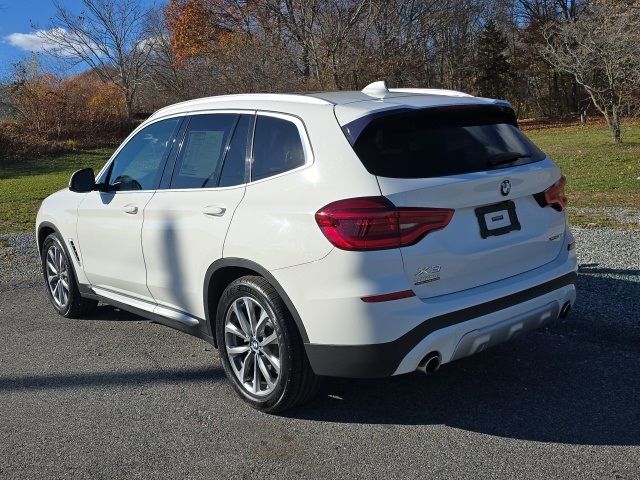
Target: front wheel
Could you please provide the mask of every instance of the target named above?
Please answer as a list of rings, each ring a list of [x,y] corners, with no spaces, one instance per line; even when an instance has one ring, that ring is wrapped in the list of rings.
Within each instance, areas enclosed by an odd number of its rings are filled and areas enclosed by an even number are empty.
[[[81,297],[78,288],[71,261],[60,239],[57,234],[51,233],[44,240],[41,252],[42,270],[49,298],[53,306],[60,315],[69,318],[75,318],[90,312],[97,306],[97,301]]]
[[[302,341],[290,313],[278,293],[264,278],[256,276],[245,276],[234,281],[226,288],[219,302],[216,318],[216,331],[221,359],[227,376],[231,381],[237,393],[254,408],[271,413],[281,412],[310,400],[317,388],[318,380],[311,369],[305,353]]]

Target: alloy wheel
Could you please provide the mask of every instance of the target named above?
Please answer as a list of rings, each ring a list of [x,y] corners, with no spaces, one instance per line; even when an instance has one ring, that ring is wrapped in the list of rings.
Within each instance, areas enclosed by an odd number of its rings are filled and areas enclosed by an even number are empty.
[[[274,321],[266,310],[255,298],[244,296],[233,301],[226,314],[224,327],[226,352],[228,360],[235,375],[244,389],[249,393],[256,396],[265,396],[272,392],[276,387],[280,378],[281,368],[281,356],[282,348],[275,329]]]
[[[68,266],[65,256],[58,245],[54,244],[48,248],[46,256],[46,265],[45,265],[47,280],[47,284],[52,297],[57,307],[64,310],[69,301],[69,290],[70,292],[69,281]]]

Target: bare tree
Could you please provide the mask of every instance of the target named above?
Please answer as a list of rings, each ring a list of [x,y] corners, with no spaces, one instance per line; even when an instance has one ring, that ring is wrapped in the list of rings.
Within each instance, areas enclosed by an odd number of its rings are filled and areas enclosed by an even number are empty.
[[[621,118],[633,105],[640,87],[640,44],[637,39],[640,23],[640,10],[629,2],[625,2],[598,0],[593,3],[579,19],[558,25],[549,26],[544,32],[547,43],[546,53],[548,61],[559,70],[573,75],[577,82],[582,85],[592,99],[594,105],[604,116],[616,143],[621,143]]]
[[[48,52],[56,56],[89,65],[103,81],[112,81],[121,88],[126,101],[128,117],[132,118],[138,90],[145,74],[145,68],[153,50],[153,41],[145,36],[145,18],[148,10],[142,8],[139,0],[82,0],[83,10],[78,16],[64,7],[60,1],[54,0],[56,10],[49,29],[39,31],[39,35],[50,45]]]
[[[149,80],[156,90],[175,95],[179,99],[185,95],[185,77],[183,69],[178,68],[178,62],[171,44],[171,33],[169,32],[165,21],[163,9],[157,6],[151,10],[147,16],[144,27],[145,35],[149,40],[151,49],[151,53],[148,60],[149,76]]]

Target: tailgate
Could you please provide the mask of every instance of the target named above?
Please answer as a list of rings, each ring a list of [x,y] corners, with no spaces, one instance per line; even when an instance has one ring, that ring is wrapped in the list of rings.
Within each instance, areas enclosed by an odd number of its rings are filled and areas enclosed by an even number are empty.
[[[406,276],[416,294],[423,299],[472,288],[522,273],[550,262],[556,258],[563,244],[566,222],[565,213],[549,208],[541,208],[532,195],[543,191],[560,178],[560,169],[549,159],[537,163],[496,171],[473,173],[457,176],[422,179],[403,179],[378,177],[382,193],[398,207],[433,207],[454,208],[455,212],[448,226],[441,230],[430,233],[415,245],[401,248]],[[502,195],[501,186],[506,179],[512,187],[507,195]]]

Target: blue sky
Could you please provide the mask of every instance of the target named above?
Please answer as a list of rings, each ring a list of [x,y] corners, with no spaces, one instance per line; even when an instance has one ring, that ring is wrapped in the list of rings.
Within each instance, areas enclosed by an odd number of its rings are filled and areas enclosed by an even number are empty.
[[[34,24],[42,28],[47,28],[55,10],[52,0],[0,0],[0,76],[4,76],[10,72],[12,65],[21,59],[28,58],[31,51],[40,49],[41,45],[32,26]],[[62,4],[70,10],[80,12],[82,8],[82,0],[60,0]],[[163,4],[162,0],[139,0],[143,5]]]

